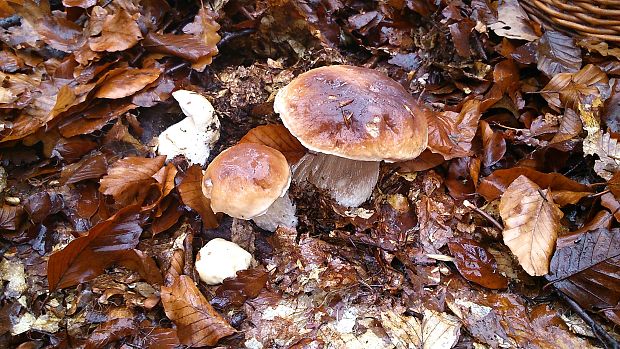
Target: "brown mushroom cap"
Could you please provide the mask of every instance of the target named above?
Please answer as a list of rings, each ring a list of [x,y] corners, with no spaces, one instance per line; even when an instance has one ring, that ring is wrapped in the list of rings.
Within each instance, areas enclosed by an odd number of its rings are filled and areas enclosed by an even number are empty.
[[[220,153],[209,165],[203,177],[203,193],[211,199],[211,207],[214,212],[222,212],[236,218],[249,219],[262,214],[271,206],[274,201],[285,194],[290,184],[291,174],[289,166],[286,159],[279,151],[264,145],[252,143],[240,143]]]
[[[356,160],[375,161],[402,161],[416,158],[427,146],[428,131],[425,111],[401,85],[384,74],[372,69],[342,65],[333,65],[314,69],[300,75],[277,93],[274,103],[274,110],[279,113],[284,124],[295,137],[310,150]]]

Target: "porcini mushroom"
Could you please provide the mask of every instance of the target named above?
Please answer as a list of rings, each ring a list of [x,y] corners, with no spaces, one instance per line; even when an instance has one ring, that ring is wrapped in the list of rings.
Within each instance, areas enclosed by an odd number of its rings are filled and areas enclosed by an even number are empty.
[[[291,227],[296,227],[297,221],[295,214],[295,207],[287,193],[291,180],[291,172],[286,159],[278,150],[264,145],[253,143],[240,143],[222,152],[210,163],[203,176],[202,190],[204,195],[211,199],[211,207],[214,212],[221,212],[236,218],[248,220],[252,219],[260,228],[274,232],[278,226]]]
[[[299,161],[293,169],[295,182],[306,180],[320,188],[327,190],[340,206],[357,207],[370,197],[378,179],[380,161],[394,162],[414,159],[427,147],[428,129],[424,109],[401,85],[384,74],[372,69],[343,65],[336,65],[313,69],[300,75],[277,93],[274,102],[274,110],[279,113],[283,123],[294,136],[311,152]]]

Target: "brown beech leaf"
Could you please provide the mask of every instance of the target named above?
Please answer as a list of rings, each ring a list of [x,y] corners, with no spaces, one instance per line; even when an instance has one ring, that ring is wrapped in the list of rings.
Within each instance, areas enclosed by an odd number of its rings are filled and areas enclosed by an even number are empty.
[[[112,343],[136,333],[138,330],[133,318],[118,318],[107,321],[101,324],[95,329],[86,342],[84,349],[93,349],[106,347],[107,344]]]
[[[527,273],[534,276],[541,276],[547,274],[549,270],[549,264],[560,227],[560,220],[563,216],[562,212],[553,201],[550,191],[546,189],[542,191],[539,186],[522,174],[511,183],[502,196],[499,205],[500,214],[504,222],[503,241],[509,247]]]
[[[139,91],[157,79],[162,72],[158,69],[154,68],[138,69],[125,67],[127,68],[118,68],[111,71],[106,79],[98,89],[94,96],[96,98],[101,98],[116,99],[129,96]]]
[[[608,187],[611,192],[617,199],[620,198],[620,170],[619,172],[615,172],[611,178],[607,183]]]
[[[578,136],[583,130],[583,128],[581,120],[577,113],[571,109],[565,109],[565,111],[560,122],[559,128],[557,132],[551,141],[552,144],[561,142],[569,140],[574,138]]]
[[[582,63],[581,50],[575,45],[575,41],[573,37],[564,34],[558,31],[546,30],[541,37],[538,43],[537,50],[537,68],[546,75],[551,78],[560,73],[573,73],[579,71]]]
[[[291,134],[285,126],[277,124],[265,125],[256,127],[250,130],[239,142],[242,143],[256,143],[265,145],[280,151],[285,156],[289,163],[294,164],[305,155],[306,151],[305,147]]]
[[[177,334],[177,330],[173,328],[168,328],[156,327],[158,328],[146,329],[146,334],[144,338],[144,345],[149,349],[175,349],[179,347],[181,343],[179,341]]]
[[[620,229],[607,229],[603,228],[585,233],[574,243],[557,250],[551,261],[551,270],[547,278],[552,283],[560,290],[571,297],[586,309],[597,312],[601,309],[608,309],[604,313],[619,326],[620,324],[617,320],[620,313]]]
[[[441,113],[429,113],[428,120],[429,127],[428,146],[432,152],[443,155],[446,160],[459,157],[471,156],[472,140],[475,136],[481,114],[480,105],[480,101],[476,100],[468,100],[462,107],[460,113],[448,111]]]
[[[184,204],[198,212],[202,219],[204,227],[207,229],[211,229],[218,226],[218,221],[216,215],[212,212],[210,200],[202,194],[202,171],[199,165],[193,165],[186,171],[185,176],[177,188]]]
[[[221,286],[218,287],[216,291],[216,295],[210,303],[220,308],[224,308],[229,306],[240,307],[249,298],[255,298],[265,286],[269,278],[269,274],[265,270],[256,268],[237,272],[237,277],[225,279]]]
[[[518,0],[502,0],[498,2],[497,12],[498,10],[498,19],[496,23],[490,25],[490,29],[494,30],[497,35],[513,39],[532,41],[536,40],[538,38],[530,24],[529,18],[527,14],[520,5]]]
[[[118,211],[115,215],[91,228],[87,234],[72,241],[62,250],[54,253],[49,258],[47,271],[49,288],[51,291],[60,288],[70,287],[91,279],[103,273],[106,268],[112,265],[127,251],[137,246],[139,237],[142,232],[141,219],[138,206],[128,206]]]
[[[112,167],[108,170],[108,174],[101,179],[99,191],[107,195],[112,195],[116,201],[121,203],[130,202],[136,197],[143,195],[145,190],[152,184],[157,183],[153,177],[162,167],[166,159],[165,155],[154,158],[128,157],[115,162]]]
[[[592,194],[591,192],[578,192],[567,190],[560,190],[556,191],[552,191],[552,195],[553,201],[561,207],[565,206],[569,204],[575,204],[583,198],[588,196]]]
[[[115,262],[116,265],[138,272],[142,278],[151,284],[163,284],[163,278],[160,270],[154,260],[143,252],[136,249],[125,251],[121,256],[119,256]]]
[[[16,230],[20,225],[23,219],[23,215],[24,211],[23,211],[22,207],[17,206],[1,205],[0,208],[0,229],[9,230]]]
[[[487,288],[494,289],[501,289],[506,288],[508,284],[508,280],[502,275],[499,272],[496,260],[490,253],[475,240],[462,238],[448,243],[449,250],[455,259],[454,262],[460,274],[466,279]]]
[[[499,197],[513,181],[521,175],[525,176],[537,184],[540,188],[549,188],[554,191],[561,190],[580,192],[590,192],[591,190],[586,186],[569,179],[563,175],[558,173],[543,173],[528,167],[513,167],[515,168],[496,170],[489,176],[483,178],[477,190],[487,201],[491,201]]]
[[[90,49],[97,52],[103,51],[112,52],[123,51],[135,46],[142,37],[140,29],[135,19],[124,9],[121,8],[116,10],[113,15],[107,15],[103,23],[101,35],[90,39],[89,44]]]
[[[409,173],[413,172],[424,171],[435,167],[445,162],[446,161],[441,154],[434,153],[428,149],[427,149],[415,159],[407,161],[402,162],[398,162],[396,165],[401,173]]]
[[[62,169],[60,181],[61,184],[73,184],[88,179],[98,179],[107,173],[107,160],[103,154],[95,154],[95,155],[82,158],[79,162],[66,166]]]
[[[606,208],[610,210],[616,220],[616,221],[620,222],[620,202],[616,199],[614,195],[610,193],[607,193],[601,196],[601,205]]]
[[[588,135],[583,143],[583,148],[584,154],[597,155],[599,158],[595,160],[594,169],[597,174],[606,180],[610,180],[614,174],[620,170],[620,142],[611,133],[602,131],[600,129],[595,132],[588,131]]]
[[[201,7],[193,22],[186,25],[183,29],[184,34],[159,34],[154,32],[150,32],[143,41],[142,45],[148,50],[155,52],[173,55],[182,58],[191,62],[194,69],[198,71],[203,71],[206,66],[211,63],[213,57],[218,53],[217,44],[221,38],[217,33],[220,27],[218,23],[214,20],[214,14],[209,11],[204,7]]]
[[[482,135],[483,147],[483,162],[484,166],[488,167],[493,165],[503,158],[506,151],[506,142],[502,135],[502,134],[493,131],[490,126],[485,120],[480,121],[480,126]]]
[[[604,100],[608,97],[610,89],[608,83],[609,83],[607,75],[597,66],[592,64],[588,64],[578,72],[574,73],[562,73],[556,74],[542,90],[542,95],[552,107],[559,108],[563,107],[577,110],[577,105],[591,103],[597,96]]]
[[[181,275],[175,280],[173,285],[169,287],[163,286],[161,289],[161,297],[165,312],[168,318],[176,324],[177,328],[177,334],[181,343],[190,347],[214,346],[221,338],[226,337],[235,333],[235,329],[229,325],[226,321],[207,301],[196,286],[191,278],[185,275]]]

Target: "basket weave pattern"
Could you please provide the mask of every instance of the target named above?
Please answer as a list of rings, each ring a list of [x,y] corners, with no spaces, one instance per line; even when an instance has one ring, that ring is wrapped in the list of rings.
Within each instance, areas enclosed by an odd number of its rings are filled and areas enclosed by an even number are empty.
[[[521,0],[521,5],[528,13],[532,19],[542,24],[558,29],[566,31],[572,31],[586,37],[593,37],[605,41],[620,43],[620,0],[571,0],[567,1],[555,0]]]

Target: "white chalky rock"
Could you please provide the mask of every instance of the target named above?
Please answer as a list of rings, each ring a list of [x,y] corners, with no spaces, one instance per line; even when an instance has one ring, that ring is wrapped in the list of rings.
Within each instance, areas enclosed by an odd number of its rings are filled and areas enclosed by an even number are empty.
[[[186,90],[179,90],[172,93],[173,97],[177,100],[183,112],[187,117],[179,122],[171,126],[159,135],[158,140],[158,153],[161,155],[166,155],[169,160],[178,155],[185,155],[186,158],[193,163],[203,165],[206,161],[212,147],[217,141],[220,135],[220,123],[210,102],[203,96],[195,92]]]
[[[202,281],[209,285],[214,285],[222,283],[224,279],[231,277],[235,277],[237,271],[248,269],[252,259],[252,255],[236,244],[221,238],[217,238],[210,241],[203,247],[199,251],[195,264],[196,269]]]

